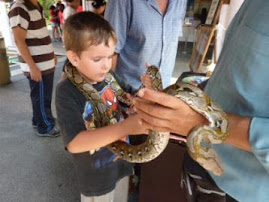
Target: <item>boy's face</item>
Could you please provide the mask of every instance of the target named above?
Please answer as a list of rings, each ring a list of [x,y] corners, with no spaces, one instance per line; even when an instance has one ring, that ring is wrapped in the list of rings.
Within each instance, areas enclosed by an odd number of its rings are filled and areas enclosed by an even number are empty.
[[[94,84],[98,82],[100,82],[104,80],[107,73],[108,73],[112,66],[112,59],[114,52],[115,48],[115,44],[113,40],[111,39],[110,38],[109,43],[107,47],[104,43],[97,45],[93,45],[89,46],[89,48],[81,53],[80,57],[76,56],[78,55],[71,51],[67,52],[68,59],[69,59],[73,66],[75,66],[80,73],[89,83]]]

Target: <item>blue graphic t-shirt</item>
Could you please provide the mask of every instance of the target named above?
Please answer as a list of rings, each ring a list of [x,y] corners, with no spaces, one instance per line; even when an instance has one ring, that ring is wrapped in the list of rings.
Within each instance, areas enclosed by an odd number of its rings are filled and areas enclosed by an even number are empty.
[[[108,85],[107,85],[99,91],[99,94],[102,101],[104,105],[103,104],[104,109],[102,110],[106,110],[108,115],[110,116],[110,122],[111,124],[116,123],[124,119],[123,118],[121,111],[121,107],[120,107],[115,94],[112,88]],[[117,155],[114,154],[109,151],[105,148],[100,148],[96,150],[89,151],[91,155],[92,154],[96,153],[96,157],[95,166],[96,168],[100,168],[112,162],[116,159]],[[87,130],[94,130],[96,127],[94,121],[95,118],[94,113],[93,107],[87,100],[86,102],[83,117]]]
[[[106,148],[101,148],[98,150],[76,154],[72,154],[74,165],[78,179],[81,193],[87,196],[93,196],[102,195],[113,190],[117,181],[126,176],[132,175],[132,164],[129,163],[121,159],[116,160],[116,156]],[[56,92],[56,103],[57,117],[62,136],[65,146],[71,141],[82,131],[95,129],[94,118],[95,116],[93,107],[70,81],[67,80],[58,84]],[[113,116],[115,120],[111,119],[111,123],[116,120],[120,121],[123,117],[120,110],[120,106],[111,87],[104,82],[101,82],[94,85],[93,86],[99,93],[106,109],[109,114]],[[135,91],[128,85],[124,84],[116,75],[114,76],[122,88],[127,92],[133,94]]]

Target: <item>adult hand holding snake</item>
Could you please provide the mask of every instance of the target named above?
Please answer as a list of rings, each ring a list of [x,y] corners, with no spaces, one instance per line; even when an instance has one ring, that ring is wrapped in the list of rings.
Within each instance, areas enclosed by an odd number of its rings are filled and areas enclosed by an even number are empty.
[[[189,106],[179,99],[165,93],[148,89],[141,89],[138,94],[139,98],[134,98],[134,105],[136,110],[140,116],[143,121],[142,125],[143,124],[147,124],[147,128],[158,131],[168,131],[185,136],[187,136],[190,129],[195,126],[200,125],[207,124],[207,120],[202,116],[190,108]],[[231,145],[247,151],[251,151],[250,147],[249,142],[248,132],[251,120],[252,119],[248,118],[230,114],[228,116],[230,123],[230,134],[224,142]]]
[[[157,91],[145,88],[140,90],[138,94],[140,98],[134,98],[134,105],[136,110],[140,115],[143,121],[143,124],[146,124],[151,130],[163,132],[170,132],[185,136],[187,136],[188,133],[194,126],[207,124],[207,120],[201,115],[189,107],[186,103],[179,99],[175,97],[162,92]]]
[[[202,145],[202,141],[211,144],[216,144],[227,143],[242,149],[250,150],[249,149],[248,139],[242,139],[248,137],[248,133],[249,119],[233,115],[229,115],[229,117],[220,111],[220,121],[214,120],[213,116],[208,120],[196,112],[196,108],[185,103],[185,96],[181,99],[156,91],[148,89],[141,89],[138,94],[139,98],[135,98],[133,99],[135,109],[142,119],[142,125],[152,130],[160,132],[170,132],[185,136],[187,136],[187,149],[190,156],[206,169],[218,176],[222,175],[224,171],[220,160],[216,152],[211,148]],[[228,136],[228,131],[232,128],[234,128],[230,131],[236,135],[232,138]],[[219,109],[211,102],[211,106],[217,110]],[[218,128],[212,130],[208,125]],[[209,105],[208,107],[210,111],[206,111],[207,113],[211,111]],[[202,110],[207,109],[202,106]],[[209,117],[210,117],[210,114],[205,115]],[[227,123],[232,122],[231,125]],[[206,99],[204,101],[205,104]]]

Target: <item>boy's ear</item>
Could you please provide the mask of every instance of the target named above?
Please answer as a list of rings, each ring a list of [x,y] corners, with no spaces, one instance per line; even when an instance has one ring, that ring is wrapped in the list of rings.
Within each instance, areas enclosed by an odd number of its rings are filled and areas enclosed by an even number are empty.
[[[74,52],[70,50],[69,49],[66,53],[66,55],[68,59],[71,63],[73,66],[77,67],[78,65],[79,58],[77,54]]]

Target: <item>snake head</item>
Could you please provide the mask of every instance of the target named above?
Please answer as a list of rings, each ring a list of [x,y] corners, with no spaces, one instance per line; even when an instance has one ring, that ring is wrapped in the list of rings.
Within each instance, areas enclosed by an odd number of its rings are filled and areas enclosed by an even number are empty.
[[[147,68],[146,75],[149,75],[152,81],[152,88],[155,90],[162,91],[163,89],[161,75],[159,71],[159,68],[153,65],[148,67]]]

